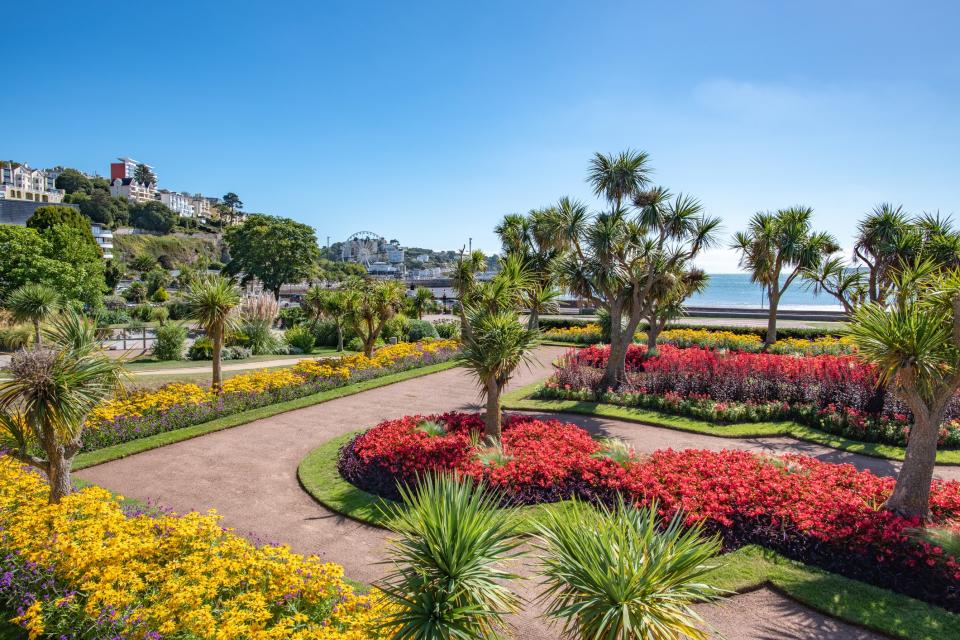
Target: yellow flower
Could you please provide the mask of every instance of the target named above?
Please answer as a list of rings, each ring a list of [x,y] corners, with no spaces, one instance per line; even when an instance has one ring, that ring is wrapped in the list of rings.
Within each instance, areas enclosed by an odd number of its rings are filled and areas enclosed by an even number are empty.
[[[37,474],[27,472],[7,458],[0,458],[0,527],[6,534],[0,542],[0,553],[16,552],[42,566],[54,566],[59,580],[84,595],[84,612],[92,618],[133,608],[145,627],[133,629],[133,622],[127,622],[124,631],[142,633],[151,629],[169,635],[216,640],[236,638],[278,639],[289,638],[341,640],[378,637],[373,624],[385,606],[376,592],[361,597],[343,579],[343,567],[293,553],[285,546],[257,546],[222,528],[216,513],[157,516],[126,517],[116,499],[99,487],[88,487],[65,498],[59,505],[46,504],[47,487]],[[44,633],[44,610],[36,602],[16,620],[34,639]],[[323,619],[312,619],[301,612],[323,602],[334,602],[338,607]],[[300,601],[299,612],[279,605],[292,598]],[[119,612],[112,619],[121,620]]]

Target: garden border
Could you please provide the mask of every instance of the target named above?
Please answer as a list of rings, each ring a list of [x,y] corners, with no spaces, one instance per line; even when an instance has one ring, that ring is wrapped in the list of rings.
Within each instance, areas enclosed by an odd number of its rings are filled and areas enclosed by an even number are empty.
[[[708,574],[716,586],[738,593],[744,593],[767,586],[811,608],[853,625],[906,640],[960,640],[960,615],[900,594],[803,564],[756,545],[749,545],[723,556],[725,563]],[[298,465],[297,476],[302,488],[321,505],[334,512],[367,525],[389,530],[387,518],[383,516],[382,507],[390,501],[355,487],[340,476],[337,466],[339,449],[363,430],[335,437],[309,452]],[[545,509],[569,509],[569,501],[518,508],[525,519],[533,520]],[[520,525],[520,533],[530,533],[531,526]]]
[[[836,450],[889,460],[902,461],[905,454],[904,448],[886,444],[853,440],[792,421],[764,422],[746,422],[727,424],[717,424],[689,417],[679,416],[653,410],[580,400],[541,400],[532,398],[533,393],[542,386],[542,381],[525,386],[505,394],[502,399],[502,408],[520,411],[545,411],[586,415],[618,419],[643,425],[732,439],[785,436],[831,448]],[[960,465],[960,449],[937,450],[936,463],[942,465]]]
[[[79,454],[74,460],[73,469],[80,470],[172,444],[287,412],[304,408],[349,395],[458,367],[459,362],[454,358],[447,361],[410,369],[331,389],[314,394],[229,415],[202,423]]]

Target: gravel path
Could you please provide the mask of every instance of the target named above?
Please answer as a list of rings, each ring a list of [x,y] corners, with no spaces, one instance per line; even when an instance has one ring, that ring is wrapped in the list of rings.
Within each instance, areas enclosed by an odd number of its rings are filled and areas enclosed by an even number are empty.
[[[217,508],[225,524],[240,533],[252,533],[262,540],[287,543],[297,552],[314,553],[327,560],[343,564],[349,577],[369,583],[384,574],[386,568],[380,564],[386,539],[386,532],[344,518],[316,504],[300,487],[296,475],[297,465],[309,451],[333,437],[407,414],[479,410],[477,385],[463,370],[453,369],[353,395],[146,452],[78,472],[82,478],[139,500],[153,499],[180,512]],[[761,590],[700,609],[707,622],[729,640],[769,638],[816,638],[863,639],[880,637],[832,620],[769,590]],[[661,429],[612,420],[570,415],[564,417],[593,431],[627,438],[643,451],[664,448],[736,448],[777,453],[795,451],[834,461],[844,461],[885,474],[896,472],[892,463],[780,438],[735,440]],[[551,361],[566,350],[560,347],[540,347],[529,368],[521,368],[513,383],[515,388],[549,376]],[[545,627],[532,608],[513,619],[516,638],[544,640],[558,636],[555,630]],[[524,595],[532,595],[532,584],[519,587]]]

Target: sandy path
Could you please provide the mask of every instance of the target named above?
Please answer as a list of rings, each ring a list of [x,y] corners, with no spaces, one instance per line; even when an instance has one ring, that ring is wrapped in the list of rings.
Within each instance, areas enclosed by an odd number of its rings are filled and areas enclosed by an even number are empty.
[[[267,541],[288,543],[296,551],[315,554],[344,566],[349,577],[369,583],[384,574],[385,568],[381,563],[387,533],[344,518],[315,503],[300,487],[295,474],[300,460],[313,448],[336,436],[407,414],[479,409],[476,383],[463,370],[453,369],[357,394],[157,449],[81,471],[78,476],[137,499],[153,499],[178,511],[217,509],[223,516],[225,525]],[[859,639],[876,637],[828,618],[766,589],[725,601],[723,605],[702,608],[707,621],[731,640],[782,637]],[[896,467],[890,463],[784,439],[732,440],[582,416],[563,416],[594,431],[627,438],[643,451],[661,448],[736,448],[774,452],[798,451],[832,460],[844,460],[881,473],[892,473]],[[549,376],[551,361],[566,349],[558,347],[540,347],[530,368],[521,368],[514,382],[514,388]],[[543,640],[558,635],[535,616],[537,607],[532,607],[514,619],[516,637]],[[526,597],[533,594],[533,585],[527,582],[520,588]],[[811,635],[813,629],[825,630],[821,635]]]

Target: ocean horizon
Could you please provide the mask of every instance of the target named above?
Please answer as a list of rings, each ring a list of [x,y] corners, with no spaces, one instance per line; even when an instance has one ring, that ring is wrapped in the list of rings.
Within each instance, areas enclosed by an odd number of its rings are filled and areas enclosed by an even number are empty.
[[[768,303],[764,288],[751,281],[750,275],[745,273],[724,273],[722,274],[710,274],[707,286],[703,293],[693,295],[686,302],[686,306],[768,308]],[[842,306],[834,297],[824,293],[818,295],[808,288],[805,281],[798,279],[794,281],[781,298],[779,309],[810,310],[842,310]],[[786,280],[785,275],[780,282]]]

